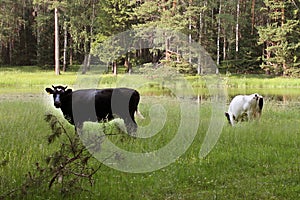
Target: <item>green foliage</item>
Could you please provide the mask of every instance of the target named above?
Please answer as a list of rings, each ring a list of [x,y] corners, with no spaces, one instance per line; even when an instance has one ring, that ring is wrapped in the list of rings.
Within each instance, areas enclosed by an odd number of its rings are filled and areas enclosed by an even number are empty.
[[[101,164],[96,168],[91,164],[92,156],[88,151],[79,138],[78,134],[76,132],[67,130],[55,115],[50,114],[46,114],[45,121],[49,123],[52,131],[52,134],[48,136],[48,144],[57,144],[54,140],[60,138],[60,144],[58,150],[45,158],[46,163],[37,162],[34,170],[29,171],[20,187],[6,192],[0,196],[0,198],[26,198],[26,196],[31,196],[35,193],[37,189],[41,192],[43,191],[47,191],[47,188],[60,191],[62,196],[68,196],[80,193],[81,192],[87,192],[83,179],[92,185],[94,181],[93,177],[100,168]]]
[[[80,185],[81,179],[86,179],[91,185],[93,182],[93,176],[97,171],[100,167],[94,169],[93,167],[89,167],[89,163],[92,156],[82,144],[77,132],[68,133],[62,124],[55,116],[51,114],[47,114],[45,120],[49,123],[53,133],[48,137],[48,141],[50,144],[53,143],[55,138],[59,138],[63,134],[66,138],[62,142],[59,150],[55,152],[50,156],[46,160],[48,166],[47,167],[51,175],[49,183],[49,189],[56,183],[61,183],[61,189],[62,193],[76,193],[83,190]]]
[[[3,64],[21,65],[19,64],[29,65],[34,63],[35,55],[30,52],[35,52],[35,44],[34,37],[32,37],[33,27],[34,21],[31,17],[32,1],[24,1],[18,0],[14,1],[8,0],[4,0],[0,2],[0,59],[0,64],[5,63]]]
[[[191,75],[195,75],[197,74],[197,70],[196,67],[191,64],[187,62],[171,62],[167,65],[169,65],[174,68],[177,69],[175,70],[181,74]]]
[[[202,45],[215,61],[220,56],[221,67],[227,71],[239,73],[255,73],[260,72],[260,68],[267,73],[279,75],[294,76],[298,73],[292,73],[299,69],[299,49],[300,45],[299,38],[299,7],[298,2],[293,0],[283,1],[268,0],[262,1],[236,1],[232,0],[226,1],[215,0],[205,1],[197,0],[189,1],[153,0],[149,1],[109,0],[87,0],[83,1],[75,0],[48,1],[40,0],[16,1],[4,0],[0,4],[0,64],[9,65],[35,65],[53,67],[54,63],[54,15],[53,10],[56,6],[59,11],[60,43],[61,63],[64,43],[64,31],[66,31],[67,40],[67,64],[82,64],[89,53],[100,55],[108,62],[116,62],[122,66],[126,64],[126,71],[130,71],[132,65],[142,64],[157,60],[151,49],[131,52],[130,55],[125,53],[119,58],[114,57],[120,49],[116,48],[112,50],[108,44],[103,52],[97,52],[97,46],[102,43],[109,37],[125,31],[139,28],[145,30],[150,27],[167,28],[188,35],[194,41]],[[238,2],[240,7],[240,12],[236,13]],[[84,70],[89,70],[87,61]],[[239,49],[235,49],[238,41]],[[220,45],[217,49],[217,39]],[[126,58],[129,63],[123,63]],[[144,37],[150,38],[146,33]],[[159,49],[163,52],[167,49]],[[162,58],[164,53],[159,56]],[[187,68],[183,66],[179,68]]]
[[[299,67],[295,64],[299,62],[299,52],[300,42],[299,35],[300,31],[299,20],[295,20],[300,17],[298,12],[299,8],[295,7],[294,2],[290,1],[282,2],[284,1],[265,1],[265,7],[264,11],[268,11],[266,14],[270,19],[266,26],[262,26],[258,27],[259,35],[259,44],[265,44],[265,55],[262,56],[263,62],[261,66],[263,69],[269,73],[276,74],[291,75],[289,71],[293,71]],[[286,14],[286,10],[290,10],[288,14]]]

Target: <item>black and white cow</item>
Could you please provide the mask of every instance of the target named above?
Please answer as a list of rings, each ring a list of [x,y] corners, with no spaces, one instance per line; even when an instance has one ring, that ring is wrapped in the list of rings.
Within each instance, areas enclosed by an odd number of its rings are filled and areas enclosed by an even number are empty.
[[[140,98],[138,91],[128,88],[122,88],[94,89],[85,89],[73,91],[62,86],[52,86],[52,88],[45,88],[46,92],[53,95],[54,105],[56,108],[60,108],[65,118],[66,119],[77,128],[81,128],[84,121],[107,121],[112,120],[115,116],[119,117],[123,119],[126,126],[128,132],[136,132],[137,126],[134,116],[136,111],[138,114],[138,106]]]
[[[263,106],[263,97],[256,93],[255,94],[247,95],[238,95],[233,98],[229,106],[228,112],[225,112],[225,115],[231,125],[233,126],[234,124],[242,119],[244,115],[247,115],[247,119],[250,120],[255,119],[259,119],[261,115]]]

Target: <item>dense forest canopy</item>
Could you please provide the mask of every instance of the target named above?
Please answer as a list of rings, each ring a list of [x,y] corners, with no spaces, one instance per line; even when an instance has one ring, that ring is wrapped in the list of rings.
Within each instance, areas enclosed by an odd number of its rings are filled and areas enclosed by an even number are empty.
[[[240,73],[252,73],[263,72],[268,74],[294,76],[300,76],[300,5],[299,0],[202,0],[59,0],[0,0],[0,65],[33,65],[54,67],[55,61],[55,18],[57,18],[59,51],[59,61],[64,71],[69,66],[84,63],[84,72],[88,70],[90,53],[95,45],[104,41],[109,37],[122,32],[138,28],[157,27],[169,28],[185,34],[192,40],[203,46],[222,70]],[[141,51],[131,52],[119,59],[112,61],[111,65],[116,69],[120,65],[125,66],[129,72],[133,66],[146,63],[157,62],[161,59],[170,60],[172,56],[178,57],[175,52],[168,53],[167,49],[142,49]],[[184,73],[198,73],[196,69],[186,63],[181,63],[180,67],[188,66],[188,70],[183,70]]]

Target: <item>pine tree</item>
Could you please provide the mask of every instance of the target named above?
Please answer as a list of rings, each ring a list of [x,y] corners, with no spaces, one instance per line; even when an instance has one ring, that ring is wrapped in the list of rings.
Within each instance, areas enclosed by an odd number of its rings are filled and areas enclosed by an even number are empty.
[[[35,42],[32,36],[33,29],[32,28],[33,21],[32,10],[32,1],[16,0],[15,1],[9,0],[1,0],[0,3],[0,64],[19,65],[29,65],[34,63],[35,57]]]
[[[292,1],[288,1],[264,0],[265,6],[262,11],[265,11],[267,19],[267,26],[259,26],[259,44],[264,44],[264,48],[263,63],[261,66],[267,73],[288,75],[296,67],[295,63],[299,62],[299,53],[300,40],[299,35],[300,31],[299,26],[299,21],[297,18],[297,14],[299,18],[299,11],[297,7],[295,7]]]

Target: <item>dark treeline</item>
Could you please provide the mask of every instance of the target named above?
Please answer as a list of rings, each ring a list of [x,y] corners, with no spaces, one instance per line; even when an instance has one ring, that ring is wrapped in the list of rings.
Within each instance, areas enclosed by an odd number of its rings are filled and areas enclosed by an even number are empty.
[[[300,5],[299,0],[204,0],[59,0],[1,0],[0,5],[0,65],[33,65],[55,67],[55,11],[57,11],[59,34],[59,61],[63,70],[72,65],[84,63],[88,65],[91,48],[97,43],[104,41],[108,37],[127,30],[149,26],[166,27],[182,32],[201,45],[208,51],[221,69],[233,72],[242,73],[263,72],[269,74],[295,76],[300,75]],[[121,64],[128,68],[137,63],[150,62],[164,56],[163,49],[159,50],[155,53],[149,49],[131,56],[132,62],[125,57],[111,65]]]

